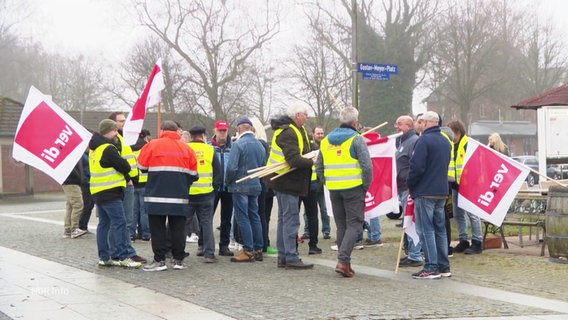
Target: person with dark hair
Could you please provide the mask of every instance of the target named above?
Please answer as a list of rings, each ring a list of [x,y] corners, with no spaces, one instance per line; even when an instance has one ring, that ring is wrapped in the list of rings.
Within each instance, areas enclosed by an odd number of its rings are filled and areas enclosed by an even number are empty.
[[[81,186],[81,190],[83,205],[83,209],[80,216],[79,221],[79,228],[89,233],[88,229],[88,225],[92,211],[94,207],[94,203],[90,191],[90,183],[89,156],[88,158],[89,152],[88,148],[83,154],[81,158],[82,178]]]
[[[145,187],[147,180],[147,173],[140,171],[138,179],[134,181],[134,190],[133,213],[133,225],[135,229],[135,238],[144,241],[150,241],[150,234],[148,216],[145,208],[144,199]],[[133,152],[136,158],[137,158],[140,152],[141,148],[151,140],[150,132],[146,129],[142,129],[136,143],[131,146]]]
[[[420,118],[424,131],[415,144],[413,155],[410,159],[409,173],[406,182],[411,196],[414,201],[416,228],[424,253],[425,264],[422,270],[411,275],[416,279],[437,279],[451,276],[448,254],[447,237],[445,226],[445,219],[444,206],[448,192],[447,171],[450,158],[450,143],[440,134],[439,117],[435,112],[427,111]]]
[[[455,165],[455,182],[451,183],[452,189],[452,204],[453,214],[456,220],[458,230],[459,244],[454,248],[454,252],[468,254],[478,254],[482,253],[482,231],[480,218],[472,213],[466,211],[458,206],[458,192],[467,146],[468,139],[464,123],[459,120],[453,120],[448,123],[448,127],[452,130],[453,134],[454,150],[453,157]],[[471,246],[468,240],[468,231],[467,233],[468,224],[467,220],[469,220],[472,234],[472,239]]]
[[[189,213],[188,200],[188,193],[193,182],[198,179],[196,154],[190,147],[180,139],[180,135],[177,133],[178,127],[173,121],[164,121],[161,126],[161,133],[159,138],[151,140],[141,149],[138,161],[140,168],[148,172],[148,178],[144,200],[148,214],[154,257],[153,262],[144,266],[144,271],[162,271],[167,270],[166,259],[166,254],[170,250],[170,246],[167,242],[166,229],[166,220],[171,235],[171,249],[174,261],[173,270],[179,270],[187,268],[183,263],[185,256],[185,224],[186,218]]]
[[[210,145],[206,144],[206,128],[200,125],[196,125],[189,129],[190,137],[190,142],[187,144],[195,151],[198,165],[197,170],[199,175],[199,179],[193,183],[189,191],[189,215],[186,220],[185,229],[186,240],[189,235],[192,227],[197,228],[197,226],[192,226],[197,216],[199,227],[198,245],[203,253],[205,263],[214,263],[218,261],[215,255],[215,240],[213,228],[214,205],[215,191],[221,183],[222,173],[222,168],[218,157],[216,156],[214,147]]]

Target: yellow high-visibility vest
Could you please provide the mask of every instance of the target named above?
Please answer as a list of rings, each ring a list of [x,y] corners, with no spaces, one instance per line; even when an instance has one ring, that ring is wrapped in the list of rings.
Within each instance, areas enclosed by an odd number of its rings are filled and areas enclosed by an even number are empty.
[[[457,153],[455,161],[455,178],[457,183],[459,184],[463,168],[464,160],[466,151],[465,149],[465,145],[468,141],[468,138],[465,134],[461,139],[458,145]]]
[[[282,150],[275,141],[279,135],[284,129],[277,129],[274,134],[272,140],[270,153],[267,161],[267,165],[272,165],[285,162],[285,157]],[[303,136],[299,129],[292,125],[288,126],[293,129],[297,136],[298,144],[301,155],[304,148]],[[290,170],[290,168],[287,168],[276,171],[277,174],[281,174]],[[308,142],[307,134],[303,128],[302,130]]]
[[[146,172],[144,172],[138,168],[139,175],[138,182],[139,183],[146,183],[148,179],[148,173]],[[141,150],[136,150],[138,151],[133,151],[133,153],[135,157],[136,162],[137,162],[137,158],[139,155]]]
[[[138,169],[135,156],[130,146],[126,145],[124,141],[122,136],[119,134],[117,134],[117,139],[120,141],[121,145],[120,156],[126,160],[130,164],[131,170],[129,171],[129,175],[132,179],[133,178],[139,175],[139,169]]]
[[[90,188],[91,194],[95,194],[105,190],[107,190],[118,187],[126,187],[126,181],[124,175],[112,168],[105,168],[100,165],[100,161],[104,151],[109,146],[115,148],[115,146],[109,143],[101,145],[94,150],[89,151]]]
[[[193,183],[190,187],[189,192],[190,195],[207,194],[213,192],[213,167],[214,147],[205,143],[197,142],[189,142],[188,145],[194,150],[196,157],[198,166],[197,167],[197,171],[199,175],[199,179]]]
[[[453,142],[449,136],[448,135],[448,134],[441,130],[441,134],[449,141],[451,147],[450,154],[450,161],[448,167],[448,171],[447,175],[448,177],[448,181],[455,181],[455,174],[456,174],[455,170],[454,151],[454,146]]]
[[[362,175],[362,170],[357,159],[351,158],[350,150],[353,140],[357,135],[355,135],[348,139],[340,145],[334,145],[330,144],[327,137],[322,140],[320,147],[320,153],[322,154],[324,161],[324,174],[326,187],[330,190],[344,190],[359,186],[363,184]]]

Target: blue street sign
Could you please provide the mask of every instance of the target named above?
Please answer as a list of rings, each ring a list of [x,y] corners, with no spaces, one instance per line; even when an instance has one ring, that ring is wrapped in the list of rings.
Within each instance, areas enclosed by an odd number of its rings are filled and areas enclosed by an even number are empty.
[[[397,65],[389,64],[385,64],[363,63],[358,63],[357,67],[357,71],[359,72],[366,73],[389,74],[398,74],[398,67]]]
[[[385,73],[373,73],[363,72],[362,75],[362,79],[365,80],[390,80],[389,74]]]

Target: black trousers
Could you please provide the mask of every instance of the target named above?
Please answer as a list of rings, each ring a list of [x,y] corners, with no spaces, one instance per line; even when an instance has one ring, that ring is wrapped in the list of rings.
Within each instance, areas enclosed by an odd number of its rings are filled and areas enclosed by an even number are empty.
[[[229,192],[223,191],[221,192],[217,192],[215,196],[214,211],[216,211],[217,206],[220,200],[221,204],[221,208],[220,213],[221,213],[220,230],[220,236],[219,247],[228,246],[230,241],[231,217],[232,219],[233,207],[232,194]]]
[[[176,260],[183,260],[185,256],[185,237],[185,224],[186,218],[185,216],[163,215],[157,215],[149,214],[149,223],[151,238],[151,243],[155,261],[165,261],[167,252],[171,249],[173,258]],[[172,243],[168,243],[168,230],[169,232],[169,239]],[[168,223],[166,227],[166,218]]]
[[[317,198],[316,189],[312,190],[310,189],[306,197],[300,196],[299,199],[299,205],[304,204],[305,213],[308,221],[309,243],[309,247],[318,245],[318,236],[319,224],[318,215]]]
[[[80,216],[78,225],[80,229],[84,230],[88,230],[88,225],[92,211],[94,207],[94,203],[90,191],[90,184],[81,184],[81,188],[83,204],[83,210]]]

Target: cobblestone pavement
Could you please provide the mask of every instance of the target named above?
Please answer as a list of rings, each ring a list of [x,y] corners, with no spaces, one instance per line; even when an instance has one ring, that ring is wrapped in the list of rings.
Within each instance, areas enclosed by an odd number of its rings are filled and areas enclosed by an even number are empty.
[[[0,198],[0,246],[108,277],[118,279],[181,299],[238,319],[431,319],[481,317],[505,317],[568,316],[568,264],[550,262],[548,257],[540,257],[538,246],[522,248],[488,250],[479,255],[466,256],[458,253],[451,260],[452,278],[432,281],[411,279],[410,274],[419,268],[405,268],[394,274],[400,228],[395,227],[396,221],[382,218],[383,239],[388,240],[384,246],[354,251],[352,263],[357,274],[351,279],[340,278],[333,270],[336,260],[336,252],[330,250],[333,240],[320,240],[319,246],[325,251],[316,257],[307,255],[307,243],[301,244],[299,250],[303,260],[316,263],[314,270],[286,270],[277,268],[275,256],[269,256],[262,262],[236,264],[221,256],[218,264],[205,264],[200,258],[195,256],[196,244],[188,244],[187,249],[192,255],[184,261],[190,266],[187,270],[150,273],[139,270],[109,269],[98,269],[95,234],[89,234],[77,239],[65,239],[61,238],[64,209],[64,198],[60,193],[20,199]],[[138,241],[133,244],[139,255],[152,259],[150,243]],[[271,220],[271,239],[275,240],[276,209]],[[90,225],[95,226],[97,220],[93,213]]]

